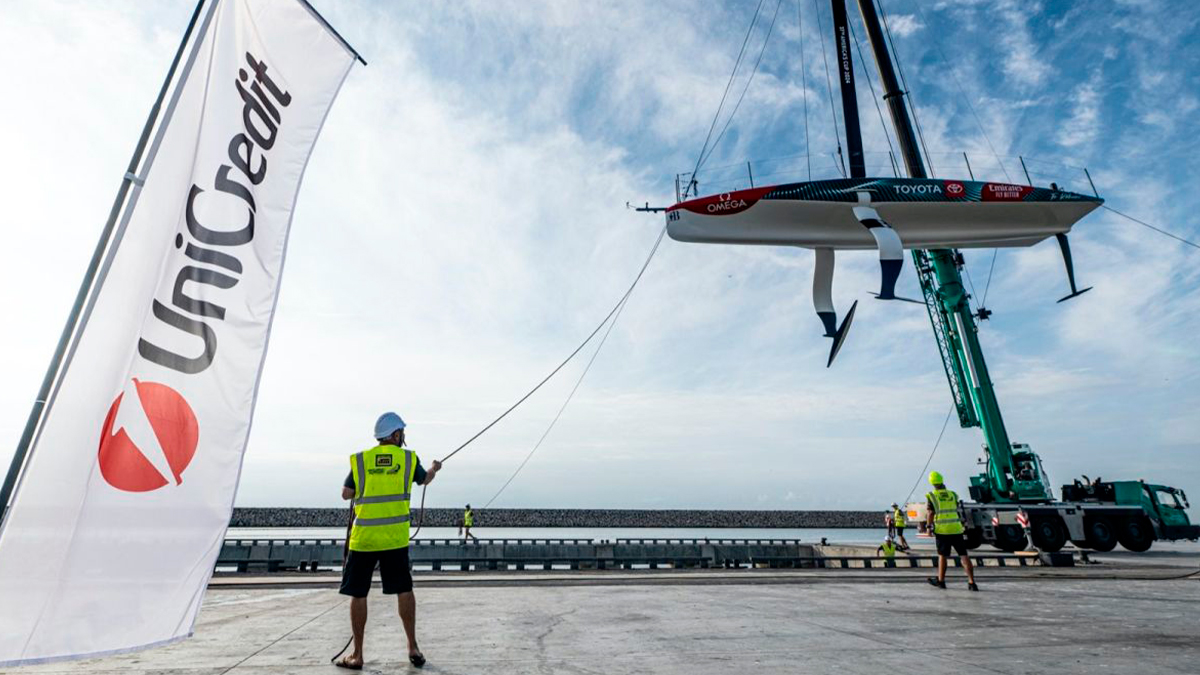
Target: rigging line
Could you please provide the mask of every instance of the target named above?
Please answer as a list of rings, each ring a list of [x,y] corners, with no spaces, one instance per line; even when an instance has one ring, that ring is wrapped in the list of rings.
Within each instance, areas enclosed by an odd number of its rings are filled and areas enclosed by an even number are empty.
[[[966,272],[967,279],[971,288],[971,294],[970,294],[972,298],[979,298],[977,292],[968,268],[964,265],[962,269]]]
[[[999,248],[993,250],[993,257],[990,265],[989,272],[982,301],[981,300],[980,306],[986,306],[986,302],[994,270]]]
[[[876,92],[873,85],[873,81],[868,71],[865,76],[869,86],[872,98],[874,102],[889,149],[890,156],[894,156],[894,149],[892,143]],[[853,24],[848,22],[851,34],[858,52],[860,61],[864,65],[863,70],[866,70],[866,61],[862,52],[860,43],[853,28]]]
[[[534,453],[538,450],[557,423],[583,382],[611,333],[624,309],[628,304],[627,299],[622,301],[620,308],[609,323],[607,329],[601,338],[594,352],[568,395],[552,420],[544,432],[514,472],[489,501],[482,508],[487,509],[513,481],[530,460]]]
[[[797,0],[797,8],[800,44],[800,54],[802,82],[802,91],[804,115],[805,153],[807,176],[807,180],[811,181],[811,151],[809,137],[807,86],[807,71],[805,63],[804,30],[802,15],[803,0]]]
[[[840,142],[841,138],[837,120],[837,115],[832,90],[832,86],[825,45],[825,35],[821,20],[821,16],[819,7],[817,0],[813,0],[815,14],[816,14],[818,26],[818,31],[821,41],[821,52],[824,65],[827,83],[827,89],[831,110],[831,115],[835,129],[835,138],[837,145],[837,156],[841,164],[841,172],[843,176],[847,175],[841,146]]]
[[[543,386],[575,357],[619,310],[626,300],[632,293],[648,268],[658,249],[668,228],[664,225],[644,263],[628,289],[617,303],[597,326],[573,352],[534,387],[500,415],[474,435],[440,460],[444,463],[481,436],[508,415]]]
[[[572,353],[538,384],[498,417],[441,460],[443,463],[452,457],[482,435],[514,410],[545,384],[581,351],[602,328],[620,311],[646,271],[660,246],[668,228],[664,225],[643,265],[627,290],[618,302],[602,321]],[[422,529],[425,512],[426,487],[422,485],[421,498],[417,523],[415,530],[410,536],[410,540],[415,540]]]
[[[701,164],[710,157],[717,147],[728,129],[743,101],[761,63],[775,24],[783,0],[778,0],[776,8],[764,39],[757,59],[738,100],[728,117],[724,126],[708,151],[708,155],[702,160]]]
[[[1190,246],[1200,249],[1200,244],[1179,236],[1167,231],[1154,226],[1117,210],[1107,205],[1100,205],[1104,208],[1135,223],[1139,224],[1164,235]]]
[[[906,504],[919,485],[941,442],[951,417],[955,410],[955,406],[951,406],[944,421],[942,428],[929,455],[912,488],[904,500]]]
[[[338,601],[314,616],[308,619],[285,633],[224,670],[219,675],[225,675],[276,644],[319,619],[338,607],[345,605],[348,601],[339,599]],[[341,654],[339,653],[335,658]]]
[[[997,160],[1007,180],[1011,183],[1012,180],[1000,156],[996,150],[976,110],[956,74],[956,69],[952,67],[942,48],[936,31],[932,30],[932,25],[925,16],[919,0],[912,0],[924,24],[930,27],[930,31],[934,44],[943,63],[967,105],[980,131],[993,155]]]
[[[743,58],[750,38],[763,4],[766,0],[760,0],[747,32],[718,107],[692,173],[684,194],[685,198],[696,181],[696,174],[700,167],[709,143],[734,80]]]
[[[891,34],[884,1],[880,0],[879,8],[885,30],[887,42],[891,49],[892,55],[895,61],[904,92],[909,98],[914,122],[919,140],[925,155],[925,160],[928,165],[930,177],[935,177],[937,173],[924,138],[922,125],[919,120],[919,116],[915,99],[907,84],[906,78],[899,54]]]

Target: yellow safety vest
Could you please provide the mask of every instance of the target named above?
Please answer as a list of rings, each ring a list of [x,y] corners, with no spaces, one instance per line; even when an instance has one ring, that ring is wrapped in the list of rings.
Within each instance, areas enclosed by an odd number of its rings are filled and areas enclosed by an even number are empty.
[[[955,492],[944,488],[935,490],[927,494],[928,501],[932,503],[935,511],[934,524],[934,535],[949,535],[962,534],[964,530],[959,514],[959,499]]]
[[[894,510],[894,525],[897,527],[904,527],[906,523],[905,518],[904,510],[899,508]]]
[[[416,467],[419,461],[414,452],[394,445],[381,445],[350,456],[351,470],[355,486],[354,504],[355,518],[349,541],[349,550],[369,552],[404,548],[409,545],[410,508],[410,493]]]
[[[894,558],[896,548],[895,544],[889,542],[885,542],[881,547],[885,558],[890,559]]]
[[[468,528],[473,526],[473,512],[470,510],[465,510],[464,512],[463,521],[464,527],[468,527]]]

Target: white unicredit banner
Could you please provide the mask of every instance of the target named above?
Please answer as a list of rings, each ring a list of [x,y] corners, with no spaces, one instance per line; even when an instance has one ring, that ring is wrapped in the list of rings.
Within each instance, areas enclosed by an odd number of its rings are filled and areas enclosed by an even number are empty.
[[[293,209],[311,150],[355,55],[306,4],[298,0],[215,0],[201,9],[194,35],[184,52],[175,86],[116,233],[78,335],[0,531],[0,665],[109,653],[169,642],[190,635],[230,519],[281,279]]]

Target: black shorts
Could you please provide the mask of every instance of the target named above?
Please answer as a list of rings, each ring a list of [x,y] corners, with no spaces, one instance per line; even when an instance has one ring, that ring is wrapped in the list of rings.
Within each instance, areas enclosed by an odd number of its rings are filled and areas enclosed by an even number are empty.
[[[411,592],[413,588],[408,548],[403,548],[369,552],[361,551],[350,551],[343,572],[343,577],[340,589],[341,594],[357,598],[366,597],[370,589],[374,571],[378,565],[384,594],[395,594]]]
[[[895,531],[898,537],[899,536],[903,536],[906,526],[902,525],[898,526],[895,526]]]
[[[935,535],[936,545],[938,554],[944,556],[950,556],[952,551],[961,556],[967,555],[967,548],[966,550],[964,535],[960,533],[951,535]]]

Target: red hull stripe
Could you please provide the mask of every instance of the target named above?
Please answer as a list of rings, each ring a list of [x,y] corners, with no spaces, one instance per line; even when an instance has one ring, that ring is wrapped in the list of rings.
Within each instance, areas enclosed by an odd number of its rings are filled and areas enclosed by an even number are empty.
[[[756,203],[764,196],[774,190],[776,186],[768,186],[718,194],[680,203],[668,208],[668,212],[678,209],[684,209],[698,214],[716,216],[737,214],[746,211]]]

